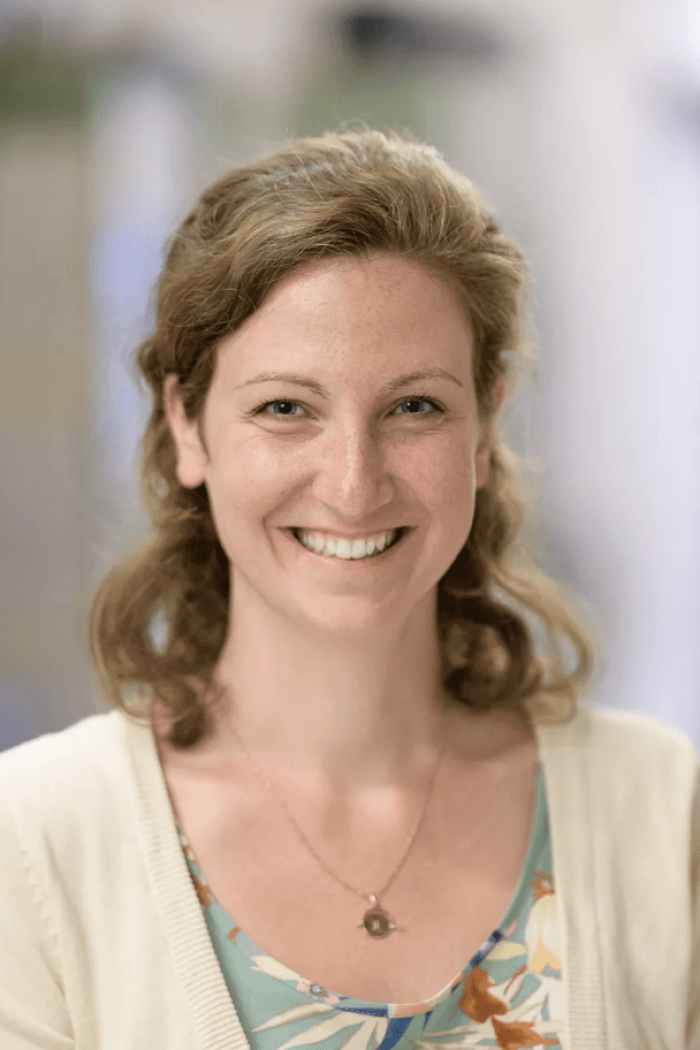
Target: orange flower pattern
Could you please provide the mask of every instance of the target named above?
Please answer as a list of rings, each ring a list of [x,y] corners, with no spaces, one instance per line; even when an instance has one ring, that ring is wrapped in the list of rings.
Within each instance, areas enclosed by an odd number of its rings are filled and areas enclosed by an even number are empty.
[[[252,1050],[289,1050],[312,1045],[320,1050],[417,1050],[492,1048],[507,1050],[535,1047],[570,1050],[564,1026],[564,1008],[554,882],[544,779],[541,766],[538,770],[537,803],[526,859],[517,888],[502,922],[449,984],[431,1000],[410,1004],[381,1004],[364,1002],[339,995],[292,971],[259,949],[215,900],[183,830],[177,825],[184,853],[222,971]]]

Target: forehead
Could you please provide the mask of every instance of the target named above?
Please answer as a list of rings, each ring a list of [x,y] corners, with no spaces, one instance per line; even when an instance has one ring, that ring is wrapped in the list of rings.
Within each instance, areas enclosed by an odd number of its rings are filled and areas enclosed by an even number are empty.
[[[366,259],[346,258],[319,261],[302,267],[278,283],[258,310],[218,346],[221,365],[240,374],[258,365],[261,359],[282,367],[292,355],[297,363],[300,356],[308,366],[346,362],[348,357],[380,369],[385,358],[400,360],[405,365],[426,368],[432,363],[470,369],[471,336],[464,312],[446,283],[414,261],[399,256],[381,255]]]
[[[367,312],[381,303],[385,309],[392,305],[382,298],[382,293],[390,289],[396,294],[408,294],[422,306],[443,304],[448,299],[457,304],[451,291],[445,282],[412,259],[397,254],[377,253],[367,258],[343,257],[309,263],[291,273],[276,285],[257,313],[263,313],[282,303],[298,306],[329,303],[341,306],[345,299],[359,298]]]

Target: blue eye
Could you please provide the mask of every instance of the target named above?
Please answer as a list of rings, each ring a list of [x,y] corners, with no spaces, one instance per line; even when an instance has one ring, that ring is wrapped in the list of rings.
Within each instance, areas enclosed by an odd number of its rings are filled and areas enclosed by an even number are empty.
[[[436,399],[429,397],[419,396],[415,396],[411,398],[403,399],[398,407],[412,403],[425,403],[431,406],[431,411],[427,412],[412,412],[400,413],[403,415],[410,415],[431,416],[436,412],[443,414],[446,412],[444,405]],[[292,400],[285,399],[262,402],[252,410],[251,415],[256,415],[263,414],[269,406],[278,405],[289,405],[300,407],[300,403]],[[276,419],[288,420],[300,417],[287,413],[278,414],[276,413],[265,413]]]

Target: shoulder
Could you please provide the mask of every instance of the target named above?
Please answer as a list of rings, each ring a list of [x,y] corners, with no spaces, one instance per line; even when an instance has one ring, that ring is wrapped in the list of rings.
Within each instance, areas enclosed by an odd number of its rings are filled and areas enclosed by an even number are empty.
[[[653,715],[599,703],[579,706],[575,716],[570,722],[561,726],[551,725],[538,726],[537,733],[554,743],[579,746],[603,752],[613,751],[622,761],[628,756],[636,760],[643,756],[650,760],[655,759],[670,761],[676,757],[688,760],[698,757],[695,746],[688,733],[680,728]]]
[[[144,788],[138,779],[141,760],[130,749],[147,748],[147,741],[120,710],[106,714],[91,716],[59,732],[45,734],[0,753],[0,842],[9,879],[29,879],[43,896],[70,899],[79,911],[93,885],[114,879],[124,881],[133,873],[134,838],[139,834],[139,809]],[[117,851],[117,843],[129,842],[129,846]]]
[[[0,776],[9,775],[10,771],[29,766],[40,768],[52,765],[57,758],[72,756],[87,756],[94,753],[94,748],[113,739],[118,731],[119,718],[124,717],[119,711],[111,711],[88,716],[61,730],[45,733],[0,752]]]
[[[112,783],[118,776],[124,749],[123,721],[125,717],[121,711],[92,715],[62,730],[40,735],[0,753],[0,812],[11,810],[27,819],[43,810],[47,819],[64,814],[67,806],[78,810],[85,801],[93,799],[100,786]]]
[[[664,814],[669,823],[684,827],[700,785],[700,757],[692,740],[685,731],[649,714],[597,704],[579,707],[572,721],[562,725],[537,725],[538,746],[543,762],[552,804],[563,805],[561,799],[573,797],[579,805],[592,805],[598,820],[620,825],[620,833],[638,823],[640,828],[648,825],[652,813]]]

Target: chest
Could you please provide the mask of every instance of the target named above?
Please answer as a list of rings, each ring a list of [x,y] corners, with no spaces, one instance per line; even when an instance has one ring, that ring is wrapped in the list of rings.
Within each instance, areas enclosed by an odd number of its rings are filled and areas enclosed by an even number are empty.
[[[452,770],[436,788],[418,833],[406,854],[407,838],[416,826],[411,814],[378,807],[355,822],[344,819],[320,822],[309,811],[292,814],[315,854],[305,845],[279,801],[267,789],[228,785],[189,770],[163,767],[170,799],[211,894],[238,928],[277,963],[326,990],[373,1003],[419,1003],[437,994],[461,971],[502,920],[516,890],[526,856],[534,814],[537,758],[534,743],[505,764],[468,775]],[[373,892],[398,928],[382,938],[370,937],[361,923]],[[418,799],[412,815],[419,817],[421,806]],[[385,892],[381,893],[398,867],[398,871]]]

